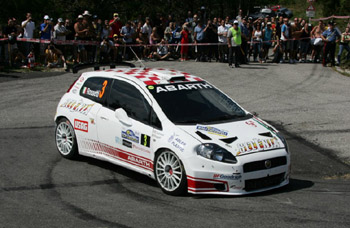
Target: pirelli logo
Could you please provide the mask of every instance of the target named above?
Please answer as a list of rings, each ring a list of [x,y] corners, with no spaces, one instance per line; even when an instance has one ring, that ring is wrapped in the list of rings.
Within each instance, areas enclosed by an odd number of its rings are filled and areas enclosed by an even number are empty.
[[[84,132],[88,132],[88,122],[86,121],[84,121],[76,119],[74,121],[74,129],[79,130]]]

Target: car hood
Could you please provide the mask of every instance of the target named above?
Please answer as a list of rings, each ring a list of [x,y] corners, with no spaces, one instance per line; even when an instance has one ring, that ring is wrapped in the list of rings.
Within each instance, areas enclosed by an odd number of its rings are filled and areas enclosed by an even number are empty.
[[[221,146],[232,153],[233,155],[238,156],[250,153],[282,148],[285,146],[278,136],[277,131],[273,127],[257,117],[246,120],[229,122],[230,123],[210,124],[185,125],[177,126],[203,143],[214,143]]]

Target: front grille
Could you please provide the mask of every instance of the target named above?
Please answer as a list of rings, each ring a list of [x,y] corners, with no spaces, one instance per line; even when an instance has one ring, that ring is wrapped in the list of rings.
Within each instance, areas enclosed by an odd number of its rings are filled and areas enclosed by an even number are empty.
[[[243,165],[243,172],[246,173],[255,171],[268,169],[273,168],[287,164],[287,158],[284,156],[280,157],[277,157],[275,158],[258,161],[247,163]],[[271,162],[271,166],[268,168],[266,167],[265,162],[269,160]]]
[[[283,182],[284,180],[285,173],[281,173],[281,174],[274,175],[265,177],[263,178],[247,180],[245,182],[245,191],[247,191],[247,192],[261,189],[271,187],[276,186]]]

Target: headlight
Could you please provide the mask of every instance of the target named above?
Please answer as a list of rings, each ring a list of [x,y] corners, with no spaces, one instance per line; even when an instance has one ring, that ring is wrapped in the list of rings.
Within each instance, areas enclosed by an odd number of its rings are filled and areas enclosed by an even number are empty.
[[[197,154],[206,158],[213,160],[229,163],[236,163],[237,161],[235,157],[229,152],[223,148],[215,144],[209,143],[205,143],[207,144],[202,144],[197,147]]]
[[[288,154],[289,152],[289,150],[287,142],[284,136],[279,132],[276,133],[279,138],[283,143],[287,152]]]

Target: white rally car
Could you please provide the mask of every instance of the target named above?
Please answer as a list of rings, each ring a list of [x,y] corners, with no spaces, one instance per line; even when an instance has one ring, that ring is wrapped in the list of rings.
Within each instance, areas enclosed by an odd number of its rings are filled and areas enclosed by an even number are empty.
[[[154,179],[166,194],[177,195],[189,192],[195,194],[217,194],[238,195],[259,192],[280,187],[289,184],[290,166],[290,156],[286,142],[282,135],[270,125],[246,111],[226,95],[212,85],[200,78],[183,72],[158,68],[152,69],[144,68],[121,68],[83,73],[72,85],[59,102],[55,119],[56,125],[55,136],[58,150],[63,157],[72,159],[82,155],[108,161],[146,175]]]

